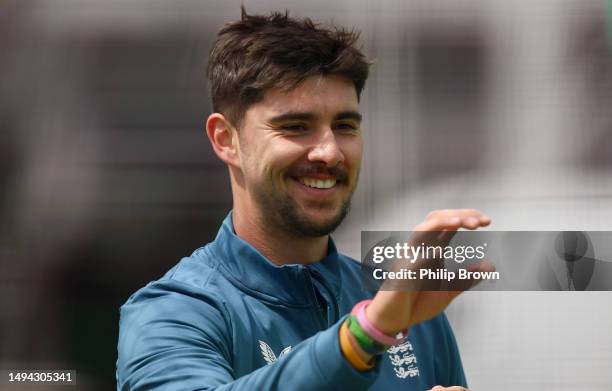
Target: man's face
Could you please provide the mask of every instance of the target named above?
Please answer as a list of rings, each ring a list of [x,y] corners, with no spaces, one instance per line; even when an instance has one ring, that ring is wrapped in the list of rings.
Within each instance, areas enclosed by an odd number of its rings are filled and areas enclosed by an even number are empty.
[[[239,150],[244,190],[241,195],[250,199],[245,203],[257,209],[249,213],[259,214],[267,224],[293,235],[315,237],[326,235],[337,227],[348,212],[351,197],[357,183],[363,148],[357,95],[352,82],[340,76],[312,76],[287,93],[277,88],[267,91],[263,100],[250,107],[245,114],[242,127],[239,131]]]

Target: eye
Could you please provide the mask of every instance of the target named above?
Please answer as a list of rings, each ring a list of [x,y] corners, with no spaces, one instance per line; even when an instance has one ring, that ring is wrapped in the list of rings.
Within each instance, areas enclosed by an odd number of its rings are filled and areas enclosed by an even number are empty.
[[[355,131],[359,130],[359,125],[356,124],[351,122],[342,122],[334,125],[334,129],[346,131]]]
[[[306,125],[302,124],[285,124],[280,126],[280,128],[283,130],[295,132],[306,131],[307,129]]]

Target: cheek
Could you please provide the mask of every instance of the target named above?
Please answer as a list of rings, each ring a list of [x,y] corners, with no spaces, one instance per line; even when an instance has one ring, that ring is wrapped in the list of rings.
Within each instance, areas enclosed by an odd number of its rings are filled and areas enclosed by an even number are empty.
[[[357,138],[346,140],[343,147],[343,152],[345,156],[345,160],[348,166],[352,169],[359,169],[361,163],[363,150],[363,141],[361,137],[355,137]]]
[[[267,147],[263,148],[257,156],[257,158],[253,163],[258,165],[261,172],[263,172],[265,176],[273,177],[282,176],[288,168],[295,164],[303,154],[303,149],[293,143],[287,142],[270,142]]]

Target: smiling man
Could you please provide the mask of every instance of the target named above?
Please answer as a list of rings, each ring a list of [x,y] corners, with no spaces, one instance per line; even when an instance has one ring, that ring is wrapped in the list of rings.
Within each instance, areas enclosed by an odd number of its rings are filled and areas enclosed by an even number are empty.
[[[466,382],[453,334],[442,311],[459,292],[379,291],[375,297],[361,289],[359,263],[339,253],[329,235],[348,213],[351,197],[357,185],[363,147],[359,99],[368,75],[368,63],[355,45],[357,35],[338,28],[324,28],[304,20],[277,13],[267,16],[247,15],[243,9],[242,20],[226,25],[220,32],[211,53],[208,68],[214,111],[207,120],[206,131],[216,155],[229,167],[234,207],[223,223],[215,240],[182,260],[162,278],[135,292],[121,309],[117,370],[117,390],[201,390],[205,389],[290,390],[356,389],[463,390]],[[423,231],[474,229],[489,224],[489,218],[474,210],[446,210],[433,212],[415,229]]]
[[[255,246],[272,262],[281,265],[291,259],[293,263],[311,263],[319,261],[326,255],[328,234],[336,228],[347,214],[351,196],[356,186],[362,154],[362,141],[357,93],[352,82],[341,75],[309,76],[288,92],[276,87],[268,91],[262,101],[253,104],[245,113],[240,130],[233,131],[231,123],[220,113],[210,115],[207,128],[215,151],[230,168],[233,193],[233,225],[238,236]]]

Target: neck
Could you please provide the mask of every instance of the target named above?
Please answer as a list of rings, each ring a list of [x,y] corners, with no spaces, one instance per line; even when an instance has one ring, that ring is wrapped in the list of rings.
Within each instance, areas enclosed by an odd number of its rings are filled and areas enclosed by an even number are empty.
[[[327,235],[320,237],[297,237],[281,229],[270,226],[262,216],[252,216],[252,213],[245,213],[248,209],[252,212],[253,208],[247,208],[240,204],[234,203],[234,208],[232,213],[234,229],[238,236],[250,244],[271,261],[277,265],[292,264],[310,264],[318,262],[327,255],[329,236]]]

